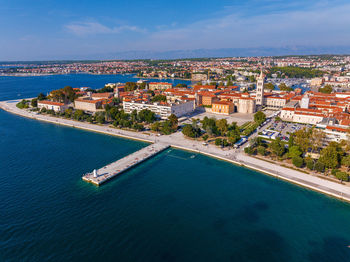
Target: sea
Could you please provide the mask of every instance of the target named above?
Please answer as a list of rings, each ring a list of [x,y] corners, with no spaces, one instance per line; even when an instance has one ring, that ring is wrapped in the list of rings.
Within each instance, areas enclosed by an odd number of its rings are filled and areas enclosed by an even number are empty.
[[[100,187],[82,181],[81,175],[125,156],[147,145],[141,142],[55,125],[21,117],[0,110],[0,261],[153,261],[264,261],[268,262],[281,261],[337,261],[341,262],[350,261],[350,204],[332,198],[242,167],[194,153],[170,148]],[[105,83],[135,80],[131,75],[56,75],[52,76],[18,77],[0,77],[0,100],[17,99],[35,96],[39,93],[67,86],[101,88]],[[184,82],[175,79],[173,83]]]

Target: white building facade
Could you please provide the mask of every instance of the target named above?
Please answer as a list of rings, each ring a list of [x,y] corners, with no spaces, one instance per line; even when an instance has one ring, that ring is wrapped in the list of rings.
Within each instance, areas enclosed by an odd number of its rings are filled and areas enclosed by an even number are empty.
[[[167,119],[171,114],[177,115],[175,116],[180,117],[189,113],[193,112],[194,108],[195,108],[194,103],[195,103],[194,99],[189,101],[170,104],[150,103],[143,102],[123,101],[123,108],[126,113],[130,113],[134,111],[135,109],[138,113],[139,112],[144,109],[147,109],[153,112],[159,117],[163,119]]]

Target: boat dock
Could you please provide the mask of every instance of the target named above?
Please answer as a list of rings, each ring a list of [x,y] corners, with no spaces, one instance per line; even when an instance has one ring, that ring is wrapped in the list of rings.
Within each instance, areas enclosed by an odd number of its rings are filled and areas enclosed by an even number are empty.
[[[121,159],[107,165],[101,168],[90,173],[85,174],[82,178],[85,181],[94,184],[98,186],[102,184],[123,172],[150,158],[154,156],[164,150],[171,146],[170,145],[158,142],[150,145]]]

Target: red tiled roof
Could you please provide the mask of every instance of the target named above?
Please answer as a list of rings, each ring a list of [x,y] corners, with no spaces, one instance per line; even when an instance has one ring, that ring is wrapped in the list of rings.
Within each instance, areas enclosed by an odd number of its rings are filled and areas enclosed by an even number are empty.
[[[38,104],[55,105],[53,106],[62,106],[66,105],[64,103],[56,102],[45,100],[41,101],[38,101]]]

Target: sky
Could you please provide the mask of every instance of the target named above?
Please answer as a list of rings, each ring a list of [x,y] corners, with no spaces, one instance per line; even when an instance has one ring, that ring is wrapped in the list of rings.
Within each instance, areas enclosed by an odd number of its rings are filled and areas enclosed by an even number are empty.
[[[0,0],[0,61],[29,60],[76,59],[98,59],[110,55],[114,60],[113,54],[134,51],[163,52],[177,50],[213,49],[230,48],[296,48],[300,46],[317,49],[331,47],[350,47],[350,0],[323,1],[307,0],[243,0],[210,0],[143,0],[110,0]]]

